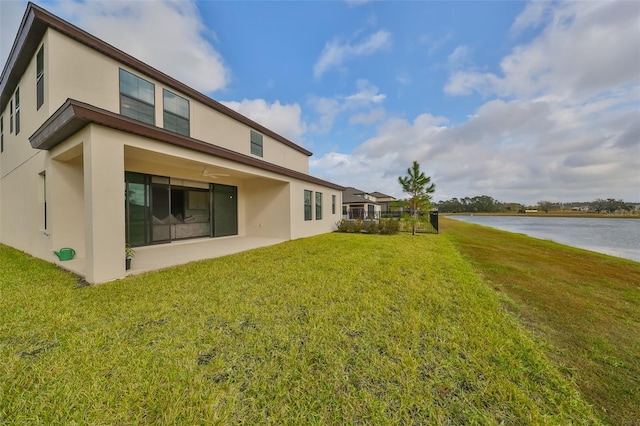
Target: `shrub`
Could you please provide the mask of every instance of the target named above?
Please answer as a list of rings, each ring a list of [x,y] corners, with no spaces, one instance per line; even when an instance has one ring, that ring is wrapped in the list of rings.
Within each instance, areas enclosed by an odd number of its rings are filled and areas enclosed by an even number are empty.
[[[336,227],[338,232],[354,233],[361,233],[364,229],[364,223],[362,219],[355,220],[351,220],[343,219],[336,223]]]
[[[338,232],[349,232],[349,221],[346,220],[346,219],[342,219],[336,223],[336,227]]]
[[[391,218],[382,218],[379,222],[379,234],[390,235],[397,234],[400,229],[400,223],[398,220]]]
[[[364,222],[362,219],[358,219],[354,221],[351,221],[351,232],[359,233],[363,231],[364,229]]]
[[[379,232],[379,225],[377,221],[373,220],[366,222],[366,232],[370,234],[378,234]]]

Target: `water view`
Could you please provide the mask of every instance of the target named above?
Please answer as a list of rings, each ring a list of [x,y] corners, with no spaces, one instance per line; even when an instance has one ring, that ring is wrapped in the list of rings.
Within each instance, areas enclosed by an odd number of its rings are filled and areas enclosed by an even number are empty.
[[[511,216],[449,216],[455,219],[517,233],[522,233],[536,238],[549,240],[559,243],[640,262],[640,219],[586,218]]]

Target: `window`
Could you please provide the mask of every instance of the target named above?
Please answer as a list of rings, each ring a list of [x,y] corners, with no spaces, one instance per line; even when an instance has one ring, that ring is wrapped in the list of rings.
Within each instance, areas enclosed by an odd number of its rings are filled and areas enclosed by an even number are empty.
[[[3,152],[4,150],[4,120],[3,116],[0,116],[0,152]]]
[[[335,215],[336,213],[336,195],[332,195],[332,214]]]
[[[317,192],[315,193],[316,211],[316,220],[321,220],[322,218],[322,193]]]
[[[343,216],[347,216],[348,212],[348,210],[347,206],[343,205],[342,208],[342,214]]]
[[[155,104],[155,85],[120,68],[120,113],[125,116],[153,125],[155,124],[155,116],[154,112]]]
[[[312,220],[312,191],[306,190],[304,190],[304,220],[307,221]]]
[[[256,155],[262,157],[263,155],[263,136],[260,134],[252,130],[251,133],[251,154]]]
[[[16,91],[15,96],[15,134],[18,135],[20,131],[20,102],[19,87]]]
[[[44,101],[44,46],[42,46],[38,52],[36,58],[37,67],[36,74],[37,110],[43,105]]]
[[[13,133],[14,114],[13,105],[13,99],[11,99],[10,102],[10,109],[9,107],[10,113],[10,133]]]
[[[189,101],[163,88],[163,124],[165,129],[186,136],[190,136],[190,120]]]

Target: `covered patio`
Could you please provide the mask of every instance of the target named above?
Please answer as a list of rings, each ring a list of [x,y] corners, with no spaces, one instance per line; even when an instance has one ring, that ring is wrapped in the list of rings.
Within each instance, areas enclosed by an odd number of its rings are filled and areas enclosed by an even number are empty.
[[[171,267],[196,261],[224,256],[262,247],[278,244],[287,241],[285,239],[251,236],[231,236],[212,239],[207,238],[176,241],[171,243],[146,246],[136,248],[131,268],[126,275],[133,275]],[[68,270],[84,278],[86,272],[85,257],[77,257],[72,260],[63,262],[55,261],[62,268]]]

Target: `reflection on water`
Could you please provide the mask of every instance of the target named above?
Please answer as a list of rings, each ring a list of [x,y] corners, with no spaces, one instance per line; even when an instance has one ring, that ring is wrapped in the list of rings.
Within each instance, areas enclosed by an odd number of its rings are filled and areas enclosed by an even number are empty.
[[[610,255],[634,260],[640,262],[640,219],[588,218],[582,218],[514,216],[448,216],[451,218],[517,233],[522,233],[537,238],[550,240],[567,245]]]

